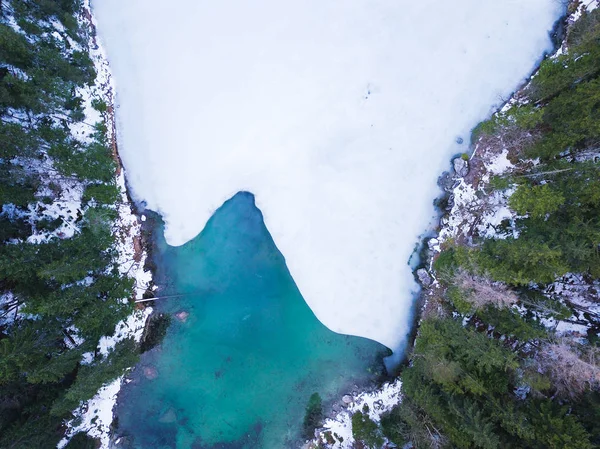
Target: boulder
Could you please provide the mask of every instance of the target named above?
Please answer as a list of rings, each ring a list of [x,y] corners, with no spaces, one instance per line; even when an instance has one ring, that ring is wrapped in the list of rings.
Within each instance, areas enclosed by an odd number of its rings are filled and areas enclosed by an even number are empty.
[[[424,286],[427,287],[431,285],[433,281],[433,280],[426,269],[424,268],[419,268],[416,273],[420,283]]]
[[[451,191],[453,188],[454,179],[452,177],[450,173],[446,171],[446,172],[441,173],[443,174],[439,176],[437,183],[439,187],[443,190],[447,192]]]
[[[453,160],[453,166],[454,170],[459,177],[464,177],[468,174],[469,170],[469,166],[468,161],[462,158],[463,157],[458,157]]]
[[[178,320],[184,323],[186,322],[189,316],[189,312],[185,311],[180,311],[176,313],[175,316]]]
[[[347,394],[342,397],[342,402],[345,404],[349,404],[354,401],[353,400],[353,399],[351,395],[350,395]]]

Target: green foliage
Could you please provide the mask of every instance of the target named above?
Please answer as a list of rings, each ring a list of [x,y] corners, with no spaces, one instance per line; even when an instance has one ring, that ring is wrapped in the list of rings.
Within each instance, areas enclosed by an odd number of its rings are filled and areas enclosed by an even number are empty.
[[[438,436],[434,425],[431,424],[431,419],[415,406],[409,398],[405,397],[400,404],[392,408],[392,410],[381,417],[381,429],[384,436],[399,447],[403,447],[409,442],[416,448],[430,448],[435,440],[441,443],[439,434]]]
[[[493,135],[503,128],[508,126],[513,125],[526,129],[532,129],[539,125],[543,119],[543,114],[541,109],[531,105],[521,105],[511,107],[508,111],[495,113],[490,119],[479,123],[472,131],[471,140],[472,144],[476,143],[479,138],[485,135]]]
[[[395,444],[401,447],[410,441],[410,437],[411,429],[410,425],[403,416],[409,408],[404,404],[401,406],[396,406],[388,413],[381,417],[381,429],[385,437]]]
[[[553,282],[557,277],[566,274],[570,269],[564,261],[562,251],[558,248],[552,248],[546,243],[531,239],[510,237],[506,239],[492,240],[486,240],[481,250],[471,253],[473,262],[484,272],[488,273],[493,279],[515,285],[527,285],[533,282],[538,283],[546,283]]]
[[[500,342],[450,319],[430,319],[423,322],[416,343],[411,365],[403,374],[404,389],[409,408],[395,411],[381,422],[386,434],[401,440],[409,439],[415,441],[423,440],[423,429],[418,429],[420,421],[431,429],[441,429],[455,447],[466,448],[544,447],[589,448],[590,435],[576,418],[549,401],[521,401],[512,393],[519,381],[519,359],[515,353],[503,347]]]
[[[572,87],[576,84],[595,76],[600,72],[600,66],[599,49],[598,45],[585,45],[581,47],[572,48],[568,54],[559,56],[553,59],[547,59],[542,63],[536,76],[533,80],[528,93],[530,97],[535,101],[547,101],[557,95],[561,92]]]
[[[104,101],[100,99],[96,98],[92,100],[92,107],[98,111],[98,112],[103,113],[107,112],[108,108],[108,106],[105,101]]]
[[[516,284],[526,285],[528,281],[544,283],[553,281],[556,276],[569,272],[588,272],[593,276],[600,276],[600,256],[598,249],[600,237],[600,168],[598,162],[555,163],[550,173],[553,181],[542,185],[535,183],[533,179],[527,181],[520,186],[510,200],[510,204],[518,213],[530,215],[521,217],[515,222],[520,235],[518,239],[508,239],[502,242],[490,241],[484,242],[481,253],[472,258],[497,279]]]
[[[437,383],[449,391],[457,391],[468,392],[478,395],[505,389],[509,381],[508,372],[517,367],[515,355],[502,347],[494,340],[473,330],[465,328],[453,320],[429,320],[422,323],[415,348],[416,352],[423,352],[424,358],[419,362],[428,366],[431,370],[430,375],[434,377]]]
[[[507,116],[511,118],[518,127],[526,129],[533,129],[542,123],[544,115],[543,109],[534,106],[530,104],[524,105],[514,106],[506,112]]]
[[[565,151],[577,152],[600,137],[600,109],[598,105],[600,101],[600,79],[595,79],[588,82],[580,83],[574,88],[562,92],[549,102],[543,111],[543,125],[549,132],[545,133],[542,139],[526,152],[531,157],[539,157],[545,160],[549,160],[559,155]]]
[[[457,246],[452,246],[443,250],[434,261],[433,266],[434,270],[444,278],[452,277],[457,269],[461,266],[468,264],[469,254],[467,250],[463,247]]]
[[[85,118],[81,88],[93,83],[96,77],[94,65],[88,53],[89,30],[81,29],[75,16],[81,12],[81,0],[20,0],[0,3],[0,179],[0,202],[11,211],[0,215],[0,294],[13,293],[12,312],[20,307],[14,323],[0,328],[0,448],[22,448],[55,447],[64,429],[63,422],[80,402],[93,396],[100,386],[122,374],[125,368],[134,364],[139,350],[131,341],[121,342],[107,358],[93,360],[91,365],[81,366],[82,353],[96,351],[100,336],[113,334],[116,323],[132,312],[132,305],[122,301],[131,295],[133,282],[118,272],[113,231],[120,192],[115,184],[115,163],[107,137],[107,127],[103,122],[96,124],[85,143],[70,133],[70,124],[81,124]],[[26,242],[32,230],[52,231],[62,224],[62,219],[43,218],[45,208],[64,195],[65,180],[77,181],[86,191],[73,238],[65,238],[63,233],[39,245]],[[68,447],[96,447],[93,442],[78,435]],[[101,112],[106,112],[108,105],[97,99],[92,104]],[[37,215],[22,214],[31,210]]]
[[[547,330],[537,321],[526,318],[511,308],[504,308],[500,309],[491,305],[489,305],[477,313],[478,317],[490,325],[494,327],[495,331],[502,335],[505,335],[523,341],[528,341],[543,338],[547,336]]]
[[[49,155],[56,159],[56,166],[61,173],[66,176],[73,176],[90,180],[96,180],[104,182],[111,182],[114,178],[116,164],[112,157],[110,149],[104,144],[98,141],[86,146],[74,141],[62,142],[50,148]]]
[[[92,184],[86,187],[82,198],[84,202],[94,201],[98,204],[114,204],[119,201],[120,195],[119,189],[115,183],[103,183],[99,184]]]
[[[579,422],[580,422],[591,436],[591,441],[595,448],[600,445],[600,391],[596,390],[585,392],[581,400],[572,405],[571,415],[578,417]]]
[[[367,447],[375,449],[380,447],[384,441],[380,430],[377,424],[369,418],[368,414],[364,414],[359,411],[352,415],[352,433],[355,440],[363,442]]]
[[[49,415],[43,406],[32,403],[30,408],[22,415],[20,415],[21,420],[15,425],[9,427],[0,434],[0,447],[13,449],[52,448],[56,447],[62,436],[60,429],[63,423],[61,419]],[[47,399],[37,397],[40,399]]]
[[[136,349],[136,345],[133,339],[127,339],[117,343],[113,351],[105,358],[99,361],[94,362],[90,365],[84,365],[79,368],[76,380],[60,399],[53,406],[51,411],[52,415],[61,416],[76,408],[81,402],[93,397],[100,388],[108,382],[122,375],[126,369],[134,365],[139,360],[139,355]]]
[[[323,417],[322,400],[319,394],[316,392],[311,395],[309,399],[306,407],[305,414],[303,422],[303,431],[306,438],[311,438],[313,434],[315,428],[319,427],[322,423]]]
[[[567,38],[567,46],[576,48],[578,47],[594,45],[594,41],[597,41],[600,36],[600,11],[595,10],[590,13],[585,10],[579,19],[574,23],[569,32]]]
[[[81,432],[72,437],[65,449],[97,449],[99,442],[97,440],[82,432]]]
[[[11,338],[0,339],[0,385],[18,381],[21,377],[31,384],[55,382],[59,380],[74,369],[81,355],[74,352],[65,352],[64,348],[54,343],[61,335],[61,328],[57,325],[52,326],[33,320],[27,320],[20,323],[12,329]],[[49,355],[55,356],[50,359]]]
[[[328,431],[324,433],[324,436],[327,443],[331,445],[335,444],[336,440],[330,431]]]
[[[535,218],[543,218],[548,214],[556,212],[565,202],[565,198],[560,191],[556,191],[548,184],[534,186],[524,185],[519,186],[513,195],[509,198],[509,204],[518,214],[523,215],[528,214]]]
[[[466,299],[466,293],[460,288],[454,285],[452,285],[447,288],[446,295],[450,302],[460,314],[464,315],[468,315],[472,314],[475,310],[471,302]]]
[[[593,447],[590,441],[590,436],[579,422],[571,415],[567,414],[567,407],[561,407],[550,401],[546,400],[535,404],[532,408],[531,419],[532,425],[535,430],[536,440],[545,447],[555,449],[590,449]]]
[[[511,184],[511,180],[509,177],[497,175],[495,175],[490,178],[489,185],[489,189],[493,191],[504,190],[508,189],[509,188]]]
[[[490,135],[494,133],[498,128],[499,124],[497,120],[497,116],[495,115],[489,119],[481,122],[471,131],[471,143],[473,144],[477,142],[482,135]]]

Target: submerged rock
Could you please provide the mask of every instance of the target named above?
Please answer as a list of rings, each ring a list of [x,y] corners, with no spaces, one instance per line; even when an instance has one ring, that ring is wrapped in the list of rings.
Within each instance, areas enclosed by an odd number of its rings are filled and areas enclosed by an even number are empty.
[[[351,395],[350,395],[347,394],[342,397],[342,402],[345,404],[349,404],[354,401],[353,400],[353,399]]]
[[[143,373],[146,378],[151,380],[156,378],[158,377],[158,373],[155,367],[151,366],[147,366],[143,368]]]
[[[171,318],[168,314],[160,313],[158,314],[152,314],[146,323],[145,329],[141,341],[141,352],[144,353],[154,348],[160,344],[165,336],[171,322]]]
[[[452,178],[451,174],[447,171],[445,171],[438,177],[437,184],[440,188],[446,192],[449,192],[453,190],[454,179]]]
[[[187,320],[189,316],[189,312],[185,311],[180,311],[175,314],[175,317],[181,322],[185,323]]]
[[[416,273],[420,283],[424,286],[427,287],[431,285],[433,281],[433,280],[426,269],[424,268],[419,268]]]
[[[458,157],[453,160],[453,166],[454,170],[459,177],[464,177],[468,174],[469,170],[469,165],[467,160],[462,158],[463,157]]]
[[[164,423],[173,423],[177,421],[177,415],[175,410],[171,407],[159,418],[159,422]]]

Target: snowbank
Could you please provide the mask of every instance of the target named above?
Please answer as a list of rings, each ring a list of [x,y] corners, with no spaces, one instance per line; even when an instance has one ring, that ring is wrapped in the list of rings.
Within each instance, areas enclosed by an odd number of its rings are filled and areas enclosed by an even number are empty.
[[[156,0],[101,0],[92,5],[117,83],[121,152],[135,196],[165,216],[167,242],[179,246],[195,236],[220,204],[242,189],[254,193],[268,227],[307,303],[323,323],[334,331],[369,337],[397,350],[409,328],[409,316],[415,284],[407,262],[417,238],[434,215],[432,200],[436,195],[435,178],[444,170],[449,156],[462,148],[455,142],[514,90],[550,46],[548,32],[563,9],[556,0],[500,1],[463,0],[406,2],[354,0],[341,3],[318,0],[282,2],[276,0],[203,2],[180,0],[167,3]]]

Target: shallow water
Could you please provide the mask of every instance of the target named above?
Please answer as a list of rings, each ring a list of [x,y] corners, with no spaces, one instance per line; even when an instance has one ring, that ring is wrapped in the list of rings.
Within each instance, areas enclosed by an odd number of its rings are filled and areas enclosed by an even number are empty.
[[[158,305],[160,310],[173,316],[172,323],[162,344],[145,355],[133,375],[133,381],[123,388],[117,410],[119,433],[126,436],[119,447],[142,448],[294,448],[301,431],[305,406],[311,394],[318,391],[326,402],[351,389],[353,385],[372,381],[381,366],[381,355],[387,352],[382,345],[367,339],[336,334],[320,323],[302,298],[286,267],[284,258],[275,246],[250,193],[239,193],[216,212],[200,235],[182,247],[170,247],[162,239],[161,229],[157,229],[157,280],[164,287],[160,295],[190,293],[186,296],[162,300]],[[184,322],[175,315],[180,312],[190,313]]]

